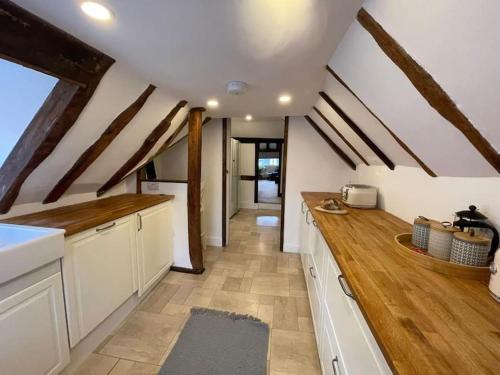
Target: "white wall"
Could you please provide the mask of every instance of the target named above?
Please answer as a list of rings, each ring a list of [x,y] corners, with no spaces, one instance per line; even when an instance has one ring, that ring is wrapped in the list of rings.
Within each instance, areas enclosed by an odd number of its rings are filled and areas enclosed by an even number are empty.
[[[231,137],[263,138],[283,138],[284,132],[284,122],[282,119],[278,118],[270,120],[257,120],[247,121],[243,119],[232,118],[231,125]]]
[[[349,182],[351,168],[347,166],[306,121],[303,117],[291,117],[289,123],[287,162],[287,172],[284,235],[284,251],[291,252],[297,252],[299,248],[300,208],[302,200],[300,191],[326,191],[331,192],[338,191],[341,186]]]
[[[251,143],[240,143],[239,148],[239,175],[255,176],[255,144]],[[241,180],[239,181],[238,202],[238,208],[254,209],[258,206],[255,202],[255,181]]]
[[[383,167],[376,167],[358,166],[357,170],[352,173],[352,182],[372,185],[377,187],[379,191],[379,207],[412,224],[414,217],[421,215],[443,221],[450,221],[454,219],[454,212],[466,209],[472,204],[476,205],[481,212],[487,216],[496,227],[500,229],[500,177],[480,178],[442,177],[432,178],[419,168],[405,167],[397,167],[393,172]]]
[[[208,244],[214,246],[221,246],[222,242],[222,220],[221,216],[222,204],[222,178],[221,174],[222,166],[222,119],[213,119],[202,127],[202,180],[204,184],[204,197],[205,207],[204,218],[206,227],[206,236]],[[188,161],[187,137],[179,142],[155,159],[155,166],[157,169],[157,177],[160,179],[173,180],[187,180]]]

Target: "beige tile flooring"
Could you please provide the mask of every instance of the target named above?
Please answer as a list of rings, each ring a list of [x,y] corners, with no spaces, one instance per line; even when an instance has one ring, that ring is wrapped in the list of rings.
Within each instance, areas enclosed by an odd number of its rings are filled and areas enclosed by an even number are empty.
[[[144,375],[157,373],[176,341],[193,305],[253,315],[268,323],[271,328],[268,367],[270,375],[282,375],[289,374],[312,375],[320,373],[320,369],[303,272],[298,255],[279,252],[279,215],[279,211],[253,210],[241,210],[230,222],[230,244],[225,248],[208,247],[204,253],[206,272],[202,275],[193,275],[174,272],[168,273],[143,302],[127,319],[118,330],[105,341],[83,364],[76,373],[88,375]]]

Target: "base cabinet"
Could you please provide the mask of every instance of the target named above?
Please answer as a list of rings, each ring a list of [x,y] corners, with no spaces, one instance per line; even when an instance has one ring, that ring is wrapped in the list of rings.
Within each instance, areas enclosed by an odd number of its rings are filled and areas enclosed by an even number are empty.
[[[392,373],[349,289],[345,279],[340,270],[311,214],[307,212],[307,207],[303,203],[302,208],[303,213],[300,234],[301,254],[308,292],[321,365],[324,374],[342,375],[377,374],[388,374]]]
[[[137,240],[138,267],[139,295],[140,296],[151,287],[164,273],[172,265],[173,239],[173,234],[171,222],[171,204],[167,203],[162,205],[145,210],[137,214],[138,225]]]
[[[59,272],[8,297],[0,302],[0,373],[4,374],[27,375],[47,375],[58,374],[69,362],[69,353],[62,287],[61,273]]]

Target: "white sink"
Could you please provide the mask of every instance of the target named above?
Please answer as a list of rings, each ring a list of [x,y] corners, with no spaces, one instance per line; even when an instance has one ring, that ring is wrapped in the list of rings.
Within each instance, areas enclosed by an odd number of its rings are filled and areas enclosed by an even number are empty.
[[[64,253],[64,230],[60,229],[46,228],[18,225],[4,224],[0,224],[0,284],[15,278],[62,257]]]

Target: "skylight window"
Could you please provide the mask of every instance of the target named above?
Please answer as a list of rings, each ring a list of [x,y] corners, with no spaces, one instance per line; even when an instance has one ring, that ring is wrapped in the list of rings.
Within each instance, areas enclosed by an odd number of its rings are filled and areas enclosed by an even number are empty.
[[[53,77],[8,61],[0,58],[0,166],[2,165],[39,109],[58,81],[58,79]]]

